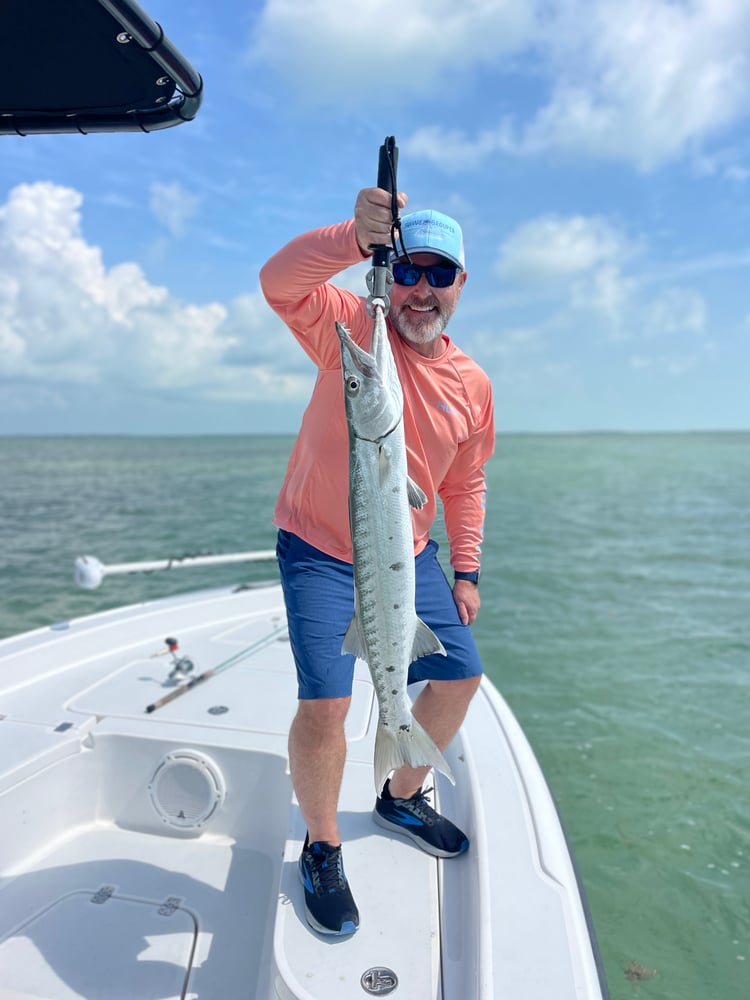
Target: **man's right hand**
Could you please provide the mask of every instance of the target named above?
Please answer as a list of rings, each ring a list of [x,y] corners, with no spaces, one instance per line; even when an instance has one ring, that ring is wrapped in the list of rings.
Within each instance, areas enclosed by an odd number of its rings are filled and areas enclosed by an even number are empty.
[[[354,214],[356,238],[363,255],[370,255],[372,245],[390,245],[392,224],[391,193],[376,187],[360,190],[356,200]],[[404,208],[408,200],[407,195],[400,191],[397,196],[399,210]]]

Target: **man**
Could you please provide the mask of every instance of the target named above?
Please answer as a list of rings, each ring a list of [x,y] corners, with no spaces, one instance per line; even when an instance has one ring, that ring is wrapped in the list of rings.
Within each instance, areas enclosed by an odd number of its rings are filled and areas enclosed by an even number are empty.
[[[279,530],[277,549],[299,685],[298,710],[290,731],[289,752],[292,781],[308,832],[300,860],[307,920],[318,932],[336,935],[354,933],[360,920],[344,871],[336,812],[346,752],[344,722],[350,702],[354,658],[340,650],[353,610],[352,550],[348,514],[348,441],[336,320],[346,325],[355,341],[369,350],[373,324],[363,298],[328,283],[335,274],[371,255],[371,246],[391,244],[391,195],[378,187],[359,192],[353,219],[299,236],[269,260],[260,273],[265,297],[318,367],[318,377],[291,456],[273,519]],[[454,737],[479,684],[482,667],[469,626],[479,611],[479,555],[485,507],[484,464],[494,449],[493,405],[489,379],[443,332],[458,303],[466,278],[462,233],[456,221],[430,210],[405,216],[402,221],[403,242],[410,258],[395,258],[387,322],[390,340],[404,396],[404,422],[409,473],[430,498],[424,509],[413,512],[417,612],[442,641],[448,656],[429,655],[412,663],[409,680],[427,680],[412,712],[442,751]],[[450,858],[468,849],[468,839],[456,826],[432,810],[421,788],[430,768],[403,766],[389,778],[377,799],[373,818],[382,826],[406,834],[431,855]],[[455,580],[451,588],[441,569],[428,533],[436,515],[436,493],[442,500]],[[398,194],[399,208],[405,208],[406,195]]]

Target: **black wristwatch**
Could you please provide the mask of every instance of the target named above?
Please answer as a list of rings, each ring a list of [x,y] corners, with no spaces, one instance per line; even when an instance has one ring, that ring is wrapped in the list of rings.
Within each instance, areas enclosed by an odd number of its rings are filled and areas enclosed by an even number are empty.
[[[480,570],[469,572],[454,571],[454,580],[466,580],[478,585],[480,577]]]

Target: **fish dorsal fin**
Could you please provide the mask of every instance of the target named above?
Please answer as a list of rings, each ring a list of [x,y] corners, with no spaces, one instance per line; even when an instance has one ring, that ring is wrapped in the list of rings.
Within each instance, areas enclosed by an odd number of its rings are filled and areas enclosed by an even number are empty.
[[[445,648],[433,631],[419,618],[417,618],[417,627],[411,653],[411,659],[412,661],[427,655],[438,653],[442,655],[447,655]]]
[[[424,491],[409,477],[407,477],[407,494],[410,507],[421,510],[429,500]]]

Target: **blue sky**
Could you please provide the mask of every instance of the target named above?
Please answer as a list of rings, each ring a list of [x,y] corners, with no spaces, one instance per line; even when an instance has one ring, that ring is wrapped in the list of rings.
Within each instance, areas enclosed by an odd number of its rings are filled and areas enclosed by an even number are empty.
[[[457,217],[464,228],[469,279],[449,333],[493,378],[499,431],[534,431],[738,429],[750,427],[750,0],[410,0],[272,0],[266,2],[142,0],[142,5],[205,78],[205,99],[195,122],[149,135],[0,137],[0,433],[243,433],[296,430],[316,373],[259,293],[258,270],[268,256],[297,233],[350,216],[358,189],[375,183],[378,146],[394,134],[400,149],[399,185],[410,197],[409,209],[436,207]],[[348,287],[365,292],[362,266],[340,277]]]

